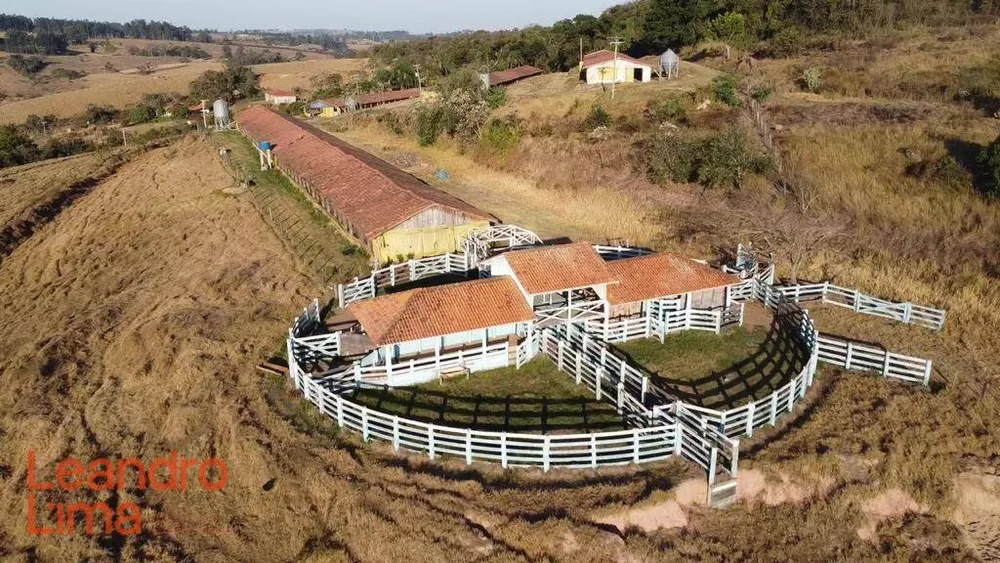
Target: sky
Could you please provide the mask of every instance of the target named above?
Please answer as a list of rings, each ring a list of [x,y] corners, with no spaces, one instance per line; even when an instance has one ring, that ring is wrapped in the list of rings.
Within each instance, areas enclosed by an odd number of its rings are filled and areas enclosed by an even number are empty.
[[[125,21],[133,19],[162,20],[194,28],[212,28],[222,30],[245,29],[346,29],[370,31],[401,29],[416,33],[455,31],[469,29],[506,29],[534,24],[548,25],[560,19],[569,18],[581,13],[600,14],[603,10],[626,0],[366,0],[362,1],[332,0],[3,0],[0,12],[35,17],[50,17],[107,21]]]

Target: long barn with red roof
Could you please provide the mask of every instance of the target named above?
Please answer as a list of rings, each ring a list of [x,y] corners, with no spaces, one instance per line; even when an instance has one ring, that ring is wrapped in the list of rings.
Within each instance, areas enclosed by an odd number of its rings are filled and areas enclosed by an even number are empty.
[[[432,256],[457,250],[458,241],[468,230],[493,224],[495,218],[460,199],[440,191],[408,173],[311,125],[261,106],[254,106],[240,113],[237,120],[240,129],[257,144],[264,142],[270,143],[275,165],[306,191],[355,238],[367,248],[377,265],[406,257]]]

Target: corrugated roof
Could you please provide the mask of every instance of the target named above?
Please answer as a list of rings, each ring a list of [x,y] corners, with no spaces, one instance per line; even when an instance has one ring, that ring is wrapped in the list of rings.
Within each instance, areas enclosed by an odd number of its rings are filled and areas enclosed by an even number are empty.
[[[615,56],[614,52],[607,50],[599,50],[585,55],[582,62],[584,69],[595,65],[614,60]],[[619,52],[618,57],[618,61],[626,61],[637,65],[646,66],[651,66],[646,63]]]
[[[447,285],[409,290],[351,304],[348,309],[357,319],[373,342],[379,346],[516,323],[531,321],[536,316],[511,278],[497,277]]]
[[[740,281],[739,276],[728,275],[693,260],[668,253],[660,253],[651,255],[617,260],[606,263],[610,274],[619,282],[608,287],[608,302],[613,305],[629,303],[689,292],[726,286]]]
[[[493,72],[489,74],[489,82],[491,86],[502,85],[514,82],[526,78],[544,73],[544,71],[535,67],[528,65],[524,65],[509,70]]]
[[[457,198],[440,191],[402,170],[317,128],[258,104],[239,113],[237,121],[243,131],[257,141],[270,141],[274,147],[273,152],[281,168],[292,173],[315,189],[367,240],[374,238],[427,209],[437,206],[462,214],[470,221],[494,221],[492,216]]]
[[[565,245],[545,246],[511,251],[501,255],[507,261],[521,285],[528,293],[534,295],[557,291],[610,283],[614,281],[600,255],[588,243],[574,243]]]

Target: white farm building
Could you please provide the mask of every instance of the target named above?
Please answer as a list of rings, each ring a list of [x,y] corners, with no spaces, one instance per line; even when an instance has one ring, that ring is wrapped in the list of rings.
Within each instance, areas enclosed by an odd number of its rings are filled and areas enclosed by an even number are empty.
[[[616,55],[612,51],[600,50],[586,55],[580,63],[580,78],[588,84],[610,84],[614,83],[651,82],[653,71],[651,66],[631,57],[620,53]]]

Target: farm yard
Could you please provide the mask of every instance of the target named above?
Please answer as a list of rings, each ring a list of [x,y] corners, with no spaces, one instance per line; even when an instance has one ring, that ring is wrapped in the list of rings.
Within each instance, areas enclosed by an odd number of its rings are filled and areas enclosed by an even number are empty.
[[[522,80],[465,108],[483,115],[475,127],[436,124],[462,76],[435,76],[451,63],[437,48],[454,38],[414,39],[442,68],[421,67],[436,95],[333,117],[303,118],[300,105],[282,115],[334,133],[259,129],[258,99],[232,105],[237,131],[200,131],[0,169],[0,493],[0,504],[13,516],[0,523],[0,560],[513,561],[990,561],[1000,559],[1000,422],[997,254],[1000,216],[981,152],[997,137],[997,29],[970,21],[961,27],[888,30],[882,36],[810,38],[794,53],[743,57],[740,46],[709,42],[681,50],[680,79],[607,87],[582,85],[574,66]],[[155,92],[184,92],[206,70],[222,69],[220,44],[114,39],[117,51],[55,56],[35,81],[0,64],[0,125],[35,115],[76,116],[92,103],[126,107]],[[230,478],[224,490],[60,492],[58,500],[139,504],[142,534],[45,538],[25,530],[29,451],[51,481],[57,460],[180,455],[226,460]],[[303,46],[305,60],[254,66],[261,88],[315,90],[319,76],[366,80],[379,64],[395,72],[420,59],[401,42],[360,44],[373,59],[338,59]],[[405,241],[424,240],[435,203],[494,217],[504,225],[448,233],[448,255],[376,251],[391,244],[353,223],[377,217]],[[743,142],[748,170],[717,183],[708,154]],[[611,299],[626,286],[700,278],[706,284],[635,301]],[[776,280],[719,268],[741,263],[747,240],[764,243],[754,256],[776,265]],[[214,60],[131,56],[127,48],[168,45],[204,47]],[[671,274],[620,274],[652,250],[684,258]],[[276,168],[263,171],[257,140],[269,140]],[[727,102],[718,86],[732,74],[742,81]],[[51,76],[54,66],[88,73],[72,81]],[[107,72],[107,61],[120,70],[156,63],[152,73]],[[403,198],[413,209],[388,218]],[[559,257],[591,253],[598,263]],[[457,38],[474,46],[486,33]]]

